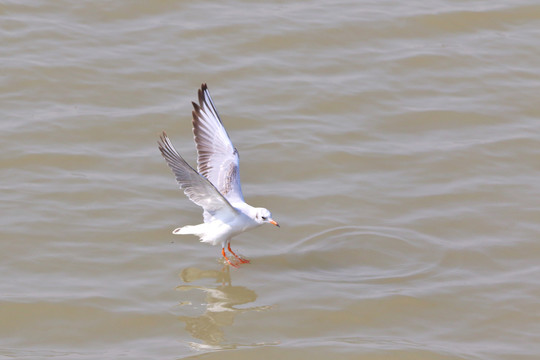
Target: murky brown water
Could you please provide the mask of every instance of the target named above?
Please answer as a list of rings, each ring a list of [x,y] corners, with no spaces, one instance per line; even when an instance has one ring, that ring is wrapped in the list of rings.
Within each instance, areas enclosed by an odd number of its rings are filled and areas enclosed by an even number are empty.
[[[540,6],[537,1],[484,1],[386,2],[314,0],[281,3],[164,1],[157,2],[21,1],[0,4],[0,168],[0,359],[487,359],[538,359],[540,355],[540,51]],[[179,191],[155,144],[159,133],[165,129],[187,160],[195,164],[190,105],[201,83],[206,81],[234,143],[240,151],[244,194],[249,203],[270,208],[282,228],[264,227],[237,237],[233,247],[253,261],[240,269],[222,270],[218,248],[170,234],[175,227],[200,222],[202,212]]]

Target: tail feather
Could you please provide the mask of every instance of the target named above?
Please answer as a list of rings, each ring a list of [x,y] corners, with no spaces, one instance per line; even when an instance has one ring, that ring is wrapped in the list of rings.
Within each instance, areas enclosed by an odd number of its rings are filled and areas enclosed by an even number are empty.
[[[210,237],[208,233],[210,229],[209,228],[208,224],[205,223],[197,225],[190,225],[175,229],[172,234],[180,235],[184,235],[188,234],[198,236],[201,242],[211,243],[213,245],[220,243],[222,239],[214,237]]]
[[[201,225],[190,225],[178,228],[173,231],[173,234],[179,235],[190,234],[201,236],[202,232]]]

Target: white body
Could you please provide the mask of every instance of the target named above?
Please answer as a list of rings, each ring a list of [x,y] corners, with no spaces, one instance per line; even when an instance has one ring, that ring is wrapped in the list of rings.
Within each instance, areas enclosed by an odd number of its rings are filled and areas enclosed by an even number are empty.
[[[245,231],[263,225],[253,219],[253,215],[256,211],[255,208],[245,203],[239,203],[237,204],[230,204],[238,211],[237,215],[221,218],[211,217],[208,222],[196,225],[190,225],[175,229],[172,233],[177,235],[191,234],[200,237],[200,241],[214,245],[221,244],[223,248],[228,244],[231,238]]]

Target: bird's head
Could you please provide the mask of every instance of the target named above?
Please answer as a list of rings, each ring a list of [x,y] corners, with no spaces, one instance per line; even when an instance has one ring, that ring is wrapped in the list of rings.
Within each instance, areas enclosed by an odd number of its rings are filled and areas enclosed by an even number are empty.
[[[255,215],[255,221],[260,224],[269,223],[278,227],[280,227],[278,223],[274,220],[272,219],[272,215],[270,211],[264,208],[256,208]]]

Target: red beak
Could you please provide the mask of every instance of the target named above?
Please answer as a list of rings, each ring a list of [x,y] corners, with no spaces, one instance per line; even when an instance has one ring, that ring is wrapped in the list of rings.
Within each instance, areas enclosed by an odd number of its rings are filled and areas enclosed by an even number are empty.
[[[270,222],[269,223],[278,227],[280,227],[280,226],[277,222],[272,219],[268,221]]]

